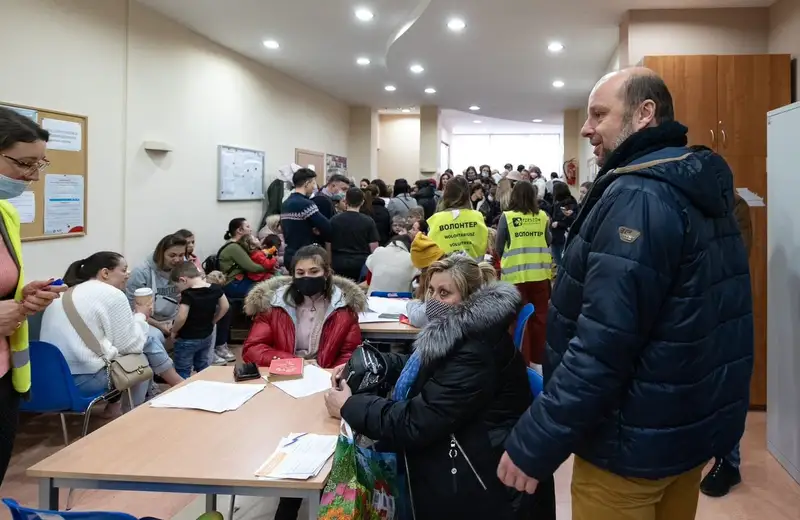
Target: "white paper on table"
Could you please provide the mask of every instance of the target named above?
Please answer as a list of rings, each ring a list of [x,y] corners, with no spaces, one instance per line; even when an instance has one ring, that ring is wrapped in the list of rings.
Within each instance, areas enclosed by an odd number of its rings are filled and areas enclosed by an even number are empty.
[[[33,191],[25,191],[19,196],[8,200],[16,209],[20,218],[20,223],[24,224],[29,223],[33,223],[35,219],[35,212],[36,208],[35,201],[35,195]]]
[[[379,313],[375,312],[364,312],[359,314],[359,324],[375,323],[398,322],[398,319],[386,318],[381,318]],[[402,313],[405,314],[405,312]]]
[[[369,310],[378,314],[405,314],[406,310],[406,305],[408,300],[404,299],[387,298],[370,296],[368,299]]]
[[[50,133],[46,148],[50,150],[61,150],[79,152],[82,148],[82,131],[81,124],[77,122],[60,120],[58,119],[42,118],[41,127]]]
[[[309,364],[304,366],[302,378],[287,380],[276,381],[271,383],[276,387],[295,398],[301,398],[325,391],[331,388],[331,374],[325,370],[313,365]]]
[[[269,479],[296,479],[303,480],[317,476],[327,461],[334,453],[338,437],[335,435],[293,434],[280,440],[277,448],[255,473],[256,476]]]
[[[266,384],[246,384],[226,383],[210,381],[194,381],[180,388],[159,396],[150,402],[150,406],[160,408],[170,408],[195,409],[218,413],[236,410],[258,393],[265,388]]]

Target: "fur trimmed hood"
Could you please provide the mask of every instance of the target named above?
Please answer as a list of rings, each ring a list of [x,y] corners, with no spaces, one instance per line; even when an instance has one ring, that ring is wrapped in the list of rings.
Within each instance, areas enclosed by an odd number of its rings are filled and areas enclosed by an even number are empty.
[[[244,309],[247,315],[252,316],[269,311],[274,307],[287,308],[283,296],[294,278],[287,276],[278,276],[257,284],[248,294],[245,300]],[[365,312],[368,307],[367,298],[363,290],[354,282],[346,278],[334,275],[332,279],[333,283],[333,293],[330,301],[333,308],[349,307],[356,313]]]
[[[427,364],[445,357],[461,341],[469,337],[486,333],[493,329],[508,327],[515,318],[521,307],[521,295],[514,285],[503,282],[495,282],[481,288],[466,301],[454,307],[441,317],[433,320],[423,328],[414,343],[414,348],[420,351],[422,363]]]

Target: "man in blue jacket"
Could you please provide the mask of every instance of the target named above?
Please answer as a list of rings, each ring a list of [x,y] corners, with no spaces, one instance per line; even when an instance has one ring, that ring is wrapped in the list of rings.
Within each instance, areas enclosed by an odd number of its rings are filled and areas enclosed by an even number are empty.
[[[663,81],[649,69],[634,68],[612,73],[601,80],[590,94],[587,119],[581,134],[590,140],[601,170],[569,235],[562,265],[552,295],[548,318],[545,389],[511,432],[497,474],[506,485],[531,492],[574,452],[572,487],[573,520],[589,520],[662,518],[672,520],[694,519],[702,468],[710,458],[729,454],[744,430],[753,357],[753,322],[748,258],[734,215],[732,173],[723,159],[708,149],[687,149],[687,128],[675,121],[671,95]]]

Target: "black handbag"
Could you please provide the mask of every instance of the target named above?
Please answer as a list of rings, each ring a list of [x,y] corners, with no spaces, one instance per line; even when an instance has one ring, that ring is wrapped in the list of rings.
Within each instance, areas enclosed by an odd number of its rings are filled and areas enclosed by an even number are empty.
[[[354,352],[342,371],[341,377],[349,386],[353,394],[366,393],[379,394],[383,395],[388,392],[390,386],[386,383],[388,372],[388,361],[385,355],[367,341],[364,341]]]

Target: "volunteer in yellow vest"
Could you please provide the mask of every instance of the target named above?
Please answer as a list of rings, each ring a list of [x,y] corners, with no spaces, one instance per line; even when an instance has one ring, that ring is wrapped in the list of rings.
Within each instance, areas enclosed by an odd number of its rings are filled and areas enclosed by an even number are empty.
[[[27,316],[43,310],[67,288],[50,286],[50,280],[31,282],[25,285],[24,279],[20,232],[20,220],[16,208],[7,200],[21,195],[30,182],[39,180],[39,173],[49,164],[45,158],[46,146],[49,134],[30,119],[9,109],[0,106],[0,461],[0,483],[7,469],[17,428],[20,396],[28,393],[31,385],[31,377],[28,346]]]
[[[462,175],[454,178],[447,184],[437,212],[427,220],[429,228],[428,236],[447,254],[463,251],[475,259],[482,260],[486,253],[488,232],[482,213],[472,209],[472,204],[470,198],[470,188],[466,180]]]
[[[515,284],[521,294],[524,303],[533,303],[536,312],[528,321],[523,340],[523,354],[527,362],[541,364],[544,359],[547,312],[551,286],[552,256],[550,251],[551,235],[548,215],[538,207],[537,187],[527,181],[518,181],[512,190],[508,210],[504,212],[500,218],[495,246],[497,252],[501,257],[501,281]]]

